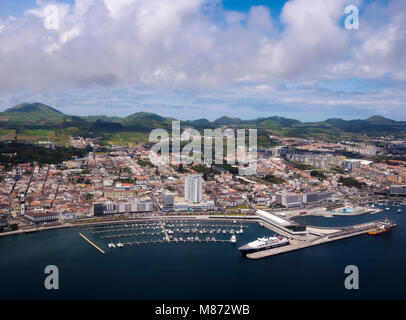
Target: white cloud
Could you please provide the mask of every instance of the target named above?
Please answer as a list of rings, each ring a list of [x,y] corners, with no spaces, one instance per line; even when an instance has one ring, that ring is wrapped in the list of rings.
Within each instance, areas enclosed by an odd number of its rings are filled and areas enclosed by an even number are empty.
[[[213,87],[230,84],[239,79],[255,79],[261,74],[270,79],[298,76],[312,68],[320,73],[327,62],[340,56],[346,45],[346,32],[335,24],[342,14],[342,0],[325,1],[317,0],[308,8],[308,2],[297,0],[288,2],[283,10],[282,19],[287,28],[281,35],[276,32],[268,9],[262,6],[254,7],[246,15],[223,10],[216,0],[107,0],[103,2],[91,0],[76,0],[74,7],[55,2],[39,1],[39,6],[31,10],[22,18],[6,23],[4,30],[0,35],[0,67],[11,77],[6,81],[0,81],[0,89],[5,90],[17,87],[36,87],[67,83],[80,85],[95,83],[105,84],[116,83],[147,85],[177,86],[187,88]],[[48,4],[57,5],[60,11],[58,30],[49,30],[44,26]],[[210,4],[217,14],[203,9]],[[224,17],[224,23],[217,22],[219,15]],[[22,52],[30,52],[28,60]]]
[[[252,7],[247,14],[222,9],[219,0],[77,0],[73,6],[52,1],[40,0],[38,5],[20,18],[0,21],[0,92],[25,89],[42,91],[57,87],[89,88],[95,84],[102,87],[113,86],[151,87],[157,90],[189,90],[199,93],[227,88],[260,94],[274,88],[280,82],[313,83],[322,78],[337,79],[351,77],[378,79],[389,74],[396,80],[406,80],[406,61],[403,56],[406,51],[406,2],[399,0],[391,1],[387,6],[379,3],[364,4],[359,30],[347,30],[341,25],[347,0],[290,0],[284,6],[279,21],[273,21],[267,8],[260,6]],[[44,25],[45,9],[49,4],[57,5],[60,11],[59,30],[48,30]],[[344,105],[346,100],[329,98],[310,101]],[[278,101],[302,101],[303,97],[284,97]]]

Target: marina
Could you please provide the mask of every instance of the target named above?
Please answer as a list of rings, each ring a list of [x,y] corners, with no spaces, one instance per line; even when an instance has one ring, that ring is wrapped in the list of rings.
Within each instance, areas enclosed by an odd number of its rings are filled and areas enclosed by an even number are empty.
[[[243,223],[243,219],[231,221],[225,221],[222,219],[215,221],[207,219],[206,220],[200,219],[199,222],[192,220],[181,220],[173,219],[164,219],[153,221],[139,221],[135,223],[130,223],[89,227],[85,229],[102,244],[99,246],[103,246],[105,240],[114,241],[106,244],[108,248],[113,249],[128,247],[163,244],[168,243],[174,244],[187,243],[230,243],[235,244],[237,241],[237,236],[244,233],[244,229],[248,229],[256,220],[249,219]]]
[[[240,245],[242,240],[236,238],[244,233],[244,229],[248,229],[253,223],[268,231],[268,237],[259,238],[239,248],[248,259],[260,259],[288,252],[306,248],[364,234],[378,234],[387,221],[381,220],[376,220],[346,227],[331,227],[303,226],[285,217],[279,217],[270,212],[259,210],[255,220],[252,216],[248,219],[240,218],[237,224],[236,220],[224,221],[221,217],[216,222],[215,218],[194,220],[180,220],[175,217],[153,221],[139,221],[135,223],[130,223],[87,227],[88,231],[102,242],[115,239],[106,245],[111,249],[169,243],[173,244],[188,243],[227,243],[236,244],[238,239]],[[283,239],[282,245],[273,244],[268,247],[264,246],[259,250],[247,247],[251,243],[277,242]],[[373,213],[384,212],[377,208],[375,208]],[[390,223],[390,229],[397,224]]]

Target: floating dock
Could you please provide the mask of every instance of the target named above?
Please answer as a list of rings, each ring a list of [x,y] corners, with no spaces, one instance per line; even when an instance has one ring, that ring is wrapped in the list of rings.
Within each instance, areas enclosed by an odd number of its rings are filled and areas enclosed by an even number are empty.
[[[83,235],[84,234],[79,233],[79,235],[83,238],[89,243],[102,253],[105,254],[105,252],[99,247]]]
[[[143,245],[152,244],[175,243],[227,243],[231,243],[231,240],[223,239],[198,239],[200,240],[192,239],[183,239],[181,240],[177,239],[169,241],[165,240],[161,239],[163,240],[155,240],[135,241],[130,241],[120,242],[125,246]]]

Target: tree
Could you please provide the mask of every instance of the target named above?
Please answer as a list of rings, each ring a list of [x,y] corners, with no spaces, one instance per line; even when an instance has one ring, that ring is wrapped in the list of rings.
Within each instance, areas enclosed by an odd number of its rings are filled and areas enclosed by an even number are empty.
[[[338,181],[340,183],[347,187],[354,187],[358,189],[361,189],[367,185],[363,182],[362,183],[355,179],[356,178],[349,177],[343,178],[345,177],[340,177]]]
[[[182,173],[186,172],[185,171],[184,166],[183,168],[183,164],[180,164],[177,169],[177,172]]]
[[[286,182],[282,179],[271,174],[269,174],[264,177],[265,182],[266,181],[274,184],[282,184]]]
[[[312,170],[310,173],[311,176],[314,177],[315,177],[321,180],[323,180],[327,177],[321,172],[316,170]]]
[[[93,199],[94,195],[90,193],[87,193],[85,197],[87,199],[85,200],[89,200]]]

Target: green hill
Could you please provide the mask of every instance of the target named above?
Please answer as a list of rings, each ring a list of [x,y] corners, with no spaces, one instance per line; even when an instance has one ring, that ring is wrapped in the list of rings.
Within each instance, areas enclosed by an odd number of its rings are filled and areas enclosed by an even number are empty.
[[[8,109],[1,113],[0,112],[0,116],[4,117],[8,117],[12,120],[16,119],[37,120],[43,118],[64,118],[65,114],[47,105],[40,103],[23,103]]]
[[[148,140],[149,132],[156,128],[162,128],[171,132],[173,118],[167,117],[147,112],[138,112],[125,117],[92,116],[82,117],[67,115],[50,106],[40,103],[23,103],[0,113],[0,124],[1,140],[11,140],[15,138],[29,140],[39,140],[47,139],[66,144],[70,136],[75,135],[90,137],[101,137],[105,143],[118,143],[122,144],[135,143]],[[254,128],[258,129],[258,146],[270,147],[275,143],[268,137],[275,134],[294,137],[313,138],[331,141],[336,141],[342,139],[356,139],[366,135],[371,137],[390,134],[404,137],[406,133],[406,122],[388,119],[381,116],[373,116],[363,120],[346,120],[334,118],[318,122],[301,122],[297,120],[274,116],[260,118],[248,120],[224,116],[214,121],[204,119],[181,121],[182,128],[193,127],[203,133],[203,129],[213,129],[222,126],[233,128],[249,129]]]
[[[223,116],[214,121],[215,124],[223,125],[227,125],[240,124],[244,122],[244,121],[238,118],[232,118],[227,116]]]
[[[381,116],[377,115],[370,117],[369,118],[364,121],[366,121],[371,124],[374,125],[396,125],[398,122]],[[403,121],[399,122],[402,123],[402,122]]]

